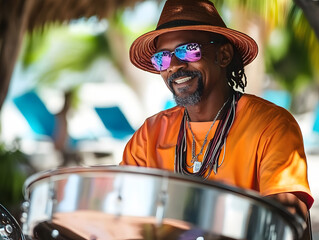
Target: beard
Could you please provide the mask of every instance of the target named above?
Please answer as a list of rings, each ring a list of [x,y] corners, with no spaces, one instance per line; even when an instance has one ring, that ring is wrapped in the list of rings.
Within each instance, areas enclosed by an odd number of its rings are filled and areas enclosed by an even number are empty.
[[[168,82],[171,90],[173,94],[174,99],[177,105],[186,107],[184,106],[194,105],[200,102],[202,95],[204,87],[202,78],[202,74],[198,71],[185,71],[181,70],[173,74],[168,78]],[[180,77],[193,77],[191,78],[197,77],[197,87],[195,91],[185,96],[178,96],[174,90],[173,87],[174,78],[175,79]],[[180,93],[187,93],[190,87],[186,86],[187,87],[179,88]]]

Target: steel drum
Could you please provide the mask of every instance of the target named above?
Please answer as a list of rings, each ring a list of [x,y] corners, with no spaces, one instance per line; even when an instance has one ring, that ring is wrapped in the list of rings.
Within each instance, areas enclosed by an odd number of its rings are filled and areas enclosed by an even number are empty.
[[[109,239],[151,239],[194,240],[237,239],[280,240],[299,239],[302,235],[306,225],[302,219],[287,212],[280,204],[261,197],[257,193],[240,189],[212,181],[203,181],[197,178],[186,177],[166,171],[137,167],[106,166],[102,167],[74,167],[54,170],[35,174],[27,179],[24,188],[26,202],[22,227],[24,234],[32,239],[88,239],[92,240]]]

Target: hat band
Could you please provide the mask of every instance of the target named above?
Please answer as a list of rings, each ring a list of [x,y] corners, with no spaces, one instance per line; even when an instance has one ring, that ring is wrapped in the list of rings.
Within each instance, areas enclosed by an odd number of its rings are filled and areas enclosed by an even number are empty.
[[[157,27],[156,30],[159,30],[169,28],[182,26],[186,26],[203,25],[211,25],[203,22],[190,20],[175,20],[173,21],[167,22]]]

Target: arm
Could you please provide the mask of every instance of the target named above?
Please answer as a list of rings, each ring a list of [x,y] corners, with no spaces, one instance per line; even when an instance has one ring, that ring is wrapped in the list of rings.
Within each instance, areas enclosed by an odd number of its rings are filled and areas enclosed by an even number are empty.
[[[306,156],[304,151],[302,134],[298,124],[291,114],[280,108],[273,112],[273,119],[267,123],[259,142],[258,153],[260,159],[260,163],[258,169],[258,177],[260,192],[263,196],[269,196],[284,193],[293,193],[293,195],[305,203],[308,209],[312,206],[313,202],[307,177],[307,163]]]
[[[275,194],[267,196],[267,198],[273,199],[277,201],[278,201],[285,206],[288,211],[294,215],[294,214],[298,214],[300,216],[305,220],[307,224],[307,228],[305,230],[302,240],[307,240],[312,239],[310,216],[306,204],[298,198],[298,194],[296,193],[277,193],[279,194]]]
[[[262,195],[278,201],[285,206],[288,211],[293,214],[297,214],[307,222],[307,227],[303,239],[311,239],[309,215],[308,209],[312,206],[313,200],[310,192],[307,177],[307,164],[306,157],[304,152],[302,135],[299,126],[293,117],[287,112],[279,109],[277,116],[270,122],[261,139],[261,150],[260,177],[260,186]]]
[[[308,209],[305,203],[298,198],[295,193],[277,193],[279,194],[275,194],[267,196],[269,198],[274,199],[278,201],[285,206],[288,211],[293,214],[297,214],[303,218],[305,220],[307,219],[308,215]]]
[[[136,131],[125,147],[122,160],[119,165],[126,165],[141,166],[146,167],[146,163],[147,157],[146,158],[147,152],[146,154],[147,145],[145,125],[144,123],[141,128]]]

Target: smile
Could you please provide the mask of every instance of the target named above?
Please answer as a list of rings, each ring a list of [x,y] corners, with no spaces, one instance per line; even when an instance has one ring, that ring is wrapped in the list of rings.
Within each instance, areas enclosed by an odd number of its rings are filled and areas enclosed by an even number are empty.
[[[187,77],[183,78],[175,80],[175,83],[180,84],[184,83],[192,79],[192,77]]]

